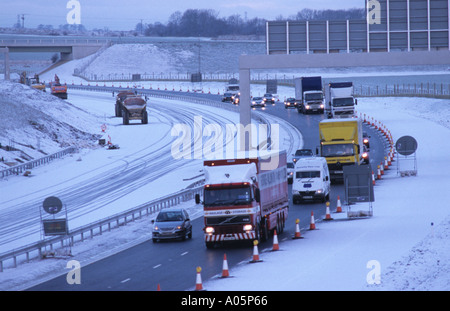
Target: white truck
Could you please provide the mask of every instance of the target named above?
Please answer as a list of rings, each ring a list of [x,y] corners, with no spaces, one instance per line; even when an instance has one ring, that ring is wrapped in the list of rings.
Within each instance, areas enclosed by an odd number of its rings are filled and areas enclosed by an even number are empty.
[[[328,118],[351,118],[355,116],[355,105],[357,105],[357,99],[354,98],[354,87],[352,82],[337,82],[333,83],[326,84],[325,93],[325,111]]]
[[[303,114],[315,112],[320,113],[324,113],[324,97],[322,87],[322,78],[319,76],[315,77],[303,77],[294,79],[295,91],[295,98],[298,103],[297,106],[298,112]]]

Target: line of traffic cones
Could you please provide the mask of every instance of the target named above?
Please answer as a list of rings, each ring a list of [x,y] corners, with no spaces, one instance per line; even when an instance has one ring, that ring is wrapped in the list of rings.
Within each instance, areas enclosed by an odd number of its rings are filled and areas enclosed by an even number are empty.
[[[259,256],[258,245],[258,240],[253,240],[253,253],[252,260],[249,261],[249,263],[253,263],[262,262]],[[224,253],[222,268],[222,273],[221,278],[226,278],[230,277],[228,266],[227,257]],[[201,276],[201,266],[196,268],[197,273],[195,290],[200,291],[204,290],[203,288]],[[299,224],[300,220],[296,218],[295,234],[291,239],[304,239],[301,235]],[[276,230],[274,230],[273,245],[272,251],[277,251],[280,249]],[[309,230],[316,230],[315,220],[313,211],[311,211],[311,217],[310,226]],[[326,207],[326,216],[324,220],[332,220],[330,213],[330,202],[327,202]],[[337,202],[337,212],[342,212],[340,198],[338,195]],[[158,284],[157,290],[160,291],[160,285]]]

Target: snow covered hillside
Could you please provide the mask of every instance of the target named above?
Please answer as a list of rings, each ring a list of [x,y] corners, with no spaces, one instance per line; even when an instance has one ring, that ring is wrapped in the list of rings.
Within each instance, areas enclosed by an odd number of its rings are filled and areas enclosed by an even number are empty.
[[[82,148],[93,148],[95,140],[98,139],[97,133],[101,123],[95,115],[77,107],[50,94],[32,89],[24,85],[0,80],[0,143],[2,147],[9,146],[22,151],[13,152],[0,149],[0,158],[4,158],[0,165],[0,169],[9,167],[4,163],[19,164],[21,160],[37,158],[59,151],[64,148],[70,146]]]

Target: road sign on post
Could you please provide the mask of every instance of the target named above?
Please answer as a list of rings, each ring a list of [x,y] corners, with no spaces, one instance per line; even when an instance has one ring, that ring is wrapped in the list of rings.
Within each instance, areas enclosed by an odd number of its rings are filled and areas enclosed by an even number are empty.
[[[68,228],[67,219],[45,219],[47,220],[43,220],[43,228],[45,236],[63,235],[67,235],[68,233]]]
[[[344,166],[343,168],[345,192],[345,201],[348,206],[347,217],[365,217],[373,215],[372,204],[375,200],[374,195],[372,179],[372,173],[371,169],[369,165],[354,165],[350,166]],[[365,202],[369,203],[369,210],[365,211],[350,211],[350,204]]]
[[[413,137],[409,136],[402,136],[397,140],[395,144],[395,148],[397,152],[397,174],[401,175],[402,177],[407,176],[417,176],[417,163],[416,152],[418,145],[417,141]]]
[[[43,237],[41,234],[41,239],[44,240],[46,236],[67,236],[69,232],[68,229],[67,208],[65,208],[65,217],[55,218],[56,214],[60,213],[63,207],[62,201],[58,198],[54,196],[50,196],[45,199],[42,204],[42,207],[45,212],[50,215],[50,219],[48,215],[46,220],[40,211],[40,216],[42,227]],[[70,240],[67,246],[62,245],[62,251],[57,252],[52,249],[49,251],[45,250],[40,252],[43,259],[49,256],[49,255],[54,256],[58,253],[65,255],[71,255],[71,243]]]
[[[59,198],[52,196],[46,198],[43,203],[43,208],[46,213],[54,215],[61,211],[62,207],[63,206],[61,201]]]

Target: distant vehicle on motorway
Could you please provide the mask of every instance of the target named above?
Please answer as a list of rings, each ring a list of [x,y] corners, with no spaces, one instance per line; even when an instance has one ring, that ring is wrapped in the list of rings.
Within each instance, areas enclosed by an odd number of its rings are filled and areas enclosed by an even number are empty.
[[[235,105],[239,105],[240,99],[240,95],[238,94],[234,94],[236,95],[233,95],[232,99],[232,103]]]
[[[293,182],[293,178],[295,165],[293,162],[287,162],[287,179],[289,184],[291,184]]]
[[[362,155],[363,161],[364,164],[368,164],[370,163],[369,152],[368,147],[367,149],[366,145],[363,145],[363,151]]]
[[[225,92],[222,97],[222,102],[232,102],[233,96],[234,94],[230,92]]]
[[[185,209],[166,209],[160,211],[156,219],[151,221],[153,225],[154,223],[152,241],[156,242],[160,240],[171,239],[178,239],[185,240],[187,236],[188,238],[192,238],[192,225],[190,221],[189,215]]]
[[[365,132],[363,132],[363,143],[367,148],[368,150],[370,147],[370,136]]]
[[[285,107],[286,109],[289,108],[297,108],[297,102],[295,98],[287,98],[284,102]]]
[[[251,106],[252,108],[259,107],[264,107],[266,106],[265,102],[264,102],[262,97],[253,97],[252,101],[251,102]]]
[[[272,94],[268,93],[266,93],[265,95],[264,93],[263,100],[266,104],[267,103],[275,104],[275,98]]]
[[[292,160],[294,164],[301,158],[309,157],[313,157],[314,155],[312,150],[310,149],[298,149],[293,156],[293,158]]]

